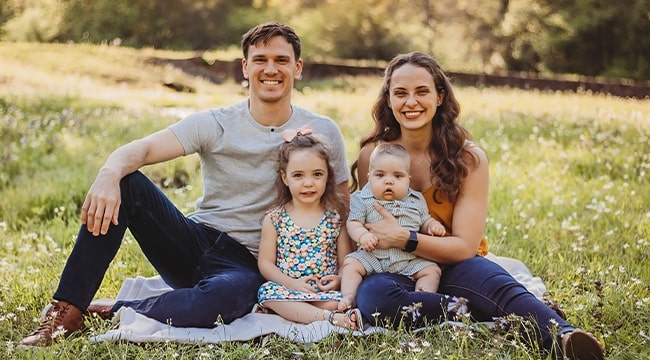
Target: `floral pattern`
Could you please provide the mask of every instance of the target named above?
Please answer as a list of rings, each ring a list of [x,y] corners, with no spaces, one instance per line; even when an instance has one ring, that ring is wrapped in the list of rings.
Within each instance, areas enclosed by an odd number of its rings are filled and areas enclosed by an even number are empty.
[[[285,274],[294,278],[315,275],[319,278],[328,275],[337,273],[337,255],[336,242],[340,229],[340,215],[334,210],[326,210],[321,220],[317,226],[311,229],[305,229],[295,224],[283,206],[269,212],[272,221],[278,234],[276,260],[276,266]],[[341,300],[341,295],[339,291],[333,291],[309,293],[291,290],[279,283],[268,281],[262,285],[258,291],[258,299],[260,304],[266,301],[316,301]],[[315,281],[312,285],[317,290]]]

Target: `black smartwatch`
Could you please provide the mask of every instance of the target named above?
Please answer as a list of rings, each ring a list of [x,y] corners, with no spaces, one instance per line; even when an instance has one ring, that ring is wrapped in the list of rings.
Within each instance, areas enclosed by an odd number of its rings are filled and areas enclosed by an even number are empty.
[[[409,252],[413,252],[417,247],[418,243],[417,234],[415,231],[409,230],[409,237],[406,243],[404,251]]]

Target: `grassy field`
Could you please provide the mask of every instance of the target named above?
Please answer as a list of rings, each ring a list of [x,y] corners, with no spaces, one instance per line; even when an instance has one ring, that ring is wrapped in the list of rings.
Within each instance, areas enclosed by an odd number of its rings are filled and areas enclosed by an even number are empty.
[[[39,313],[54,290],[77,231],[79,207],[96,172],[110,151],[119,145],[166,126],[192,110],[228,104],[245,98],[246,93],[238,84],[215,85],[172,68],[147,65],[146,56],[189,57],[195,54],[80,45],[0,44],[0,319],[0,358],[37,359],[160,359],[167,358],[316,359],[320,358],[387,359],[540,359],[537,349],[527,347],[515,331],[444,328],[414,334],[402,329],[360,338],[349,335],[333,335],[316,344],[296,344],[273,335],[245,343],[238,342],[210,345],[175,344],[90,343],[88,336],[106,331],[112,325],[89,319],[89,331],[50,348],[25,351],[15,345],[37,325]],[[609,359],[650,359],[650,266],[646,265],[650,254],[650,102],[583,93],[577,94],[500,89],[457,88],[462,108],[462,121],[489,156],[491,176],[490,203],[486,234],[494,253],[519,259],[546,282],[550,297],[565,309],[571,323],[594,332],[606,345]],[[355,159],[359,140],[371,126],[370,109],[380,85],[379,79],[343,77],[326,81],[299,83],[294,102],[334,118],[346,137],[348,159]],[[183,211],[190,212],[200,189],[196,158],[188,157],[169,163],[148,167],[143,170],[157,181]],[[96,297],[115,297],[125,277],[155,275],[132,238],[127,236]],[[195,93],[177,93],[160,85],[173,80],[196,88]],[[182,188],[168,187],[172,179],[189,173],[190,183]]]

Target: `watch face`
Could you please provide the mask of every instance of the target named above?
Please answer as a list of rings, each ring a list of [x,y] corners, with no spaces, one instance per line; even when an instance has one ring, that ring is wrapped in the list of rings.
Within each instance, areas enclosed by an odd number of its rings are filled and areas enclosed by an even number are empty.
[[[417,247],[418,243],[417,237],[417,233],[414,231],[410,231],[410,235],[405,247],[405,251],[410,252],[414,251]]]

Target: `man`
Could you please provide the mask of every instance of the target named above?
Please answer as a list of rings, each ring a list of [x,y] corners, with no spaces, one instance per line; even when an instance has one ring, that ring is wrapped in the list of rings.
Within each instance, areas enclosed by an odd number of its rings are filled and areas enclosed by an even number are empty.
[[[82,225],[52,301],[38,328],[21,341],[22,346],[46,346],[83,328],[83,315],[91,312],[108,319],[123,305],[159,321],[182,327],[212,327],[217,321],[228,323],[250,311],[256,301],[258,288],[264,280],[257,270],[256,257],[262,218],[274,197],[275,153],[282,142],[281,131],[308,125],[331,141],[336,178],[340,191],[346,193],[349,175],[341,132],[333,120],[291,105],[291,95],[295,78],[300,76],[303,66],[300,39],[290,27],[276,23],[265,23],[252,28],[242,38],[242,70],[250,85],[249,98],[235,105],[192,114],[167,128],[122,146],[110,154],[90,188],[82,207],[81,218]],[[119,301],[108,304],[91,303],[116,252],[128,227],[146,256],[173,291],[142,300]],[[166,161],[194,153],[201,156],[203,195],[197,202],[196,211],[188,216],[183,215],[159,189],[139,171],[142,166]]]

